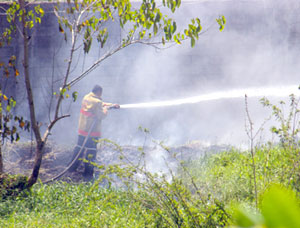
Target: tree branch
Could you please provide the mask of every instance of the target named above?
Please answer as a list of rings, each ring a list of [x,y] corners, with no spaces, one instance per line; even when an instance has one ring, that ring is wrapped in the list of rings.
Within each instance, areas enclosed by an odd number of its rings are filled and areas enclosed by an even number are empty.
[[[48,137],[49,136],[52,129],[56,123],[58,121],[64,118],[69,117],[70,117],[69,113],[68,115],[64,115],[57,118],[52,121],[48,126],[46,132],[45,132],[43,137],[43,141],[46,142]]]
[[[115,53],[132,44],[136,43],[138,42],[134,41],[125,45],[120,45],[115,49],[114,50],[109,52],[100,58],[95,62],[85,71],[80,75],[66,84],[66,87],[71,87],[85,77],[92,71],[103,61],[114,54]]]
[[[6,12],[2,14],[2,12],[0,15],[6,15],[7,8],[6,10],[5,8],[0,6],[0,10],[4,10],[2,11]]]

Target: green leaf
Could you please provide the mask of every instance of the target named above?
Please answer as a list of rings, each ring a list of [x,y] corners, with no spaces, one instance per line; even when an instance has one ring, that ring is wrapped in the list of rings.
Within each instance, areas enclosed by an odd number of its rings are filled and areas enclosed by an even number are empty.
[[[222,31],[224,28],[225,23],[226,25],[226,20],[224,16],[223,16],[218,19],[215,20],[218,22],[218,23],[220,27],[219,26],[219,30]]]
[[[174,34],[176,32],[177,26],[175,21],[173,21],[173,29],[172,33]]]
[[[296,228],[300,228],[300,208],[294,193],[291,191],[279,186],[274,186],[265,194],[263,199],[262,206],[262,214],[264,217],[267,227],[279,227]]]
[[[73,102],[75,102],[77,100],[78,92],[76,92],[76,91],[72,93]]]
[[[157,12],[154,22],[158,23],[160,21],[161,17],[161,13],[159,12]]]
[[[195,45],[195,41],[194,37],[191,37],[191,47],[194,47]]]
[[[154,23],[153,28],[154,35],[156,35],[158,31],[158,28],[156,23]]]
[[[225,16],[222,16],[222,21],[224,25],[226,24],[226,20]]]
[[[16,105],[16,101],[11,97],[9,102],[12,107],[15,107]]]
[[[88,53],[91,47],[92,42],[92,38],[90,36],[90,38],[84,41],[84,52],[87,53]]]
[[[174,36],[174,40],[177,44],[181,44],[180,40],[179,39],[179,34]]]
[[[64,95],[66,92],[67,91],[66,88],[60,90],[60,95]]]
[[[142,30],[140,33],[139,31],[140,39],[143,39],[145,35],[146,31],[145,30]]]
[[[176,8],[176,3],[175,5],[173,1],[171,1],[171,9],[172,13],[174,13]]]
[[[224,27],[223,25],[220,25],[219,30],[222,31],[223,31]]]
[[[108,38],[108,33],[106,33],[103,40],[102,40],[101,44],[101,48],[103,48],[105,43],[106,43],[106,42]]]
[[[16,137],[15,141],[19,141],[20,139],[19,133],[16,133]]]

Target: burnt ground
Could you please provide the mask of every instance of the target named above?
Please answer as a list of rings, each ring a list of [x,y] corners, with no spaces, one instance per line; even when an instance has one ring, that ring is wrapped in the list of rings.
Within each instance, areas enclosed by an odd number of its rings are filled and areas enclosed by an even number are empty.
[[[205,146],[198,142],[192,142],[188,144],[166,148],[157,145],[142,147],[126,145],[121,147],[108,143],[101,143],[98,147],[96,163],[100,165],[108,165],[121,163],[146,164],[148,170],[152,172],[164,172],[169,168],[175,167],[179,159],[180,160],[187,160],[196,158],[206,154],[218,153],[218,152],[230,149],[230,147],[217,145],[211,146]],[[34,143],[29,142],[25,143],[21,143],[6,144],[3,149],[4,159],[4,164],[5,172],[12,174],[21,174],[30,175],[31,169],[33,165],[35,150]],[[64,170],[71,160],[73,153],[73,147],[58,145],[53,142],[48,142],[45,149],[42,165],[40,171],[40,179],[43,182],[52,178]],[[61,180],[71,182],[79,182],[83,181],[83,171],[84,167],[82,164],[75,173],[68,172],[59,179]],[[96,175],[100,172],[96,169]]]

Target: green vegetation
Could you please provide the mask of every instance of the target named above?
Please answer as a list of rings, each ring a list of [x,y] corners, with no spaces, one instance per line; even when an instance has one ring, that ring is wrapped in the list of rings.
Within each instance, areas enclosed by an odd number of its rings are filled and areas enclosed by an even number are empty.
[[[194,177],[196,182],[200,185],[203,193],[212,194],[219,200],[227,204],[233,201],[242,202],[254,203],[255,193],[254,195],[253,176],[251,160],[251,156],[247,151],[243,152],[234,149],[231,151],[225,152],[194,161],[191,161],[186,165]],[[255,155],[256,169],[257,184],[259,195],[263,194],[269,187],[275,183],[294,189],[295,191],[299,191],[300,183],[298,182],[300,169],[298,166],[293,166],[292,163],[298,155],[277,145],[278,146],[266,146],[257,150]]]
[[[51,185],[35,185],[29,193],[7,198],[0,203],[0,221],[1,227],[131,227],[223,227],[236,223],[240,225],[247,224],[263,224],[264,220],[261,215],[255,212],[255,196],[253,186],[253,175],[251,165],[251,157],[250,153],[233,150],[204,157],[197,160],[183,163],[181,172],[172,177],[173,182],[167,181],[167,177],[155,175],[145,172],[145,181],[134,180],[133,176],[138,170],[113,166],[106,169],[104,174],[114,173],[123,179],[123,187],[116,188],[98,185],[97,181],[93,184],[89,183],[73,184],[62,182]],[[298,207],[295,195],[298,195],[299,183],[299,170],[289,164],[294,157],[292,151],[287,151],[279,146],[266,146],[256,152],[257,176],[257,183],[260,202],[259,207],[268,215],[277,208],[284,207],[284,201],[289,209]],[[294,200],[284,200],[285,195],[291,199],[292,195],[286,195],[287,190],[279,190],[267,191],[275,182],[295,191]],[[236,212],[236,203],[246,205]],[[268,198],[262,197],[268,191]],[[273,203],[272,210],[267,207]]]
[[[0,205],[0,223],[1,227],[91,227],[144,227],[147,222],[143,215],[146,209],[128,200],[126,191],[107,189],[91,189],[91,184],[84,184],[74,185],[63,183],[57,183],[53,185],[36,185],[26,197],[22,196],[16,198],[3,201]]]
[[[261,100],[266,107],[271,107],[274,117],[279,121],[279,127],[274,126],[270,129],[280,137],[280,144],[268,143],[259,147],[251,146],[250,151],[233,150],[203,156],[197,159],[178,161],[178,166],[176,170],[169,168],[169,173],[161,174],[147,172],[143,148],[137,165],[124,155],[121,147],[110,141],[105,139],[98,142],[111,144],[120,155],[121,163],[108,166],[99,166],[95,164],[101,172],[97,180],[93,183],[72,184],[63,182],[58,182],[51,185],[36,185],[28,191],[16,192],[18,185],[26,183],[25,177],[18,177],[2,176],[1,181],[0,225],[10,227],[223,227],[235,225],[239,227],[298,227],[300,223],[298,216],[300,212],[299,201],[299,145],[297,139],[298,129],[298,102],[291,96],[289,115],[285,119],[282,110],[265,99]],[[158,142],[157,145],[167,152],[176,160],[176,155],[172,154],[169,148]],[[252,146],[254,144],[253,129],[251,127],[249,137]],[[253,126],[247,109],[250,126]]]
[[[178,166],[176,170],[169,168],[169,173],[159,174],[146,171],[145,154],[142,148],[138,164],[126,158],[121,147],[108,140],[103,139],[98,143],[109,143],[120,155],[121,163],[108,166],[97,166],[100,171],[99,177],[92,183],[74,183],[58,182],[51,185],[36,185],[28,191],[17,195],[13,190],[9,193],[2,191],[2,200],[0,204],[0,227],[171,227],[263,227],[270,228],[274,227],[295,228],[300,226],[300,215],[299,196],[300,189],[299,144],[297,139],[298,129],[298,103],[292,95],[289,113],[285,119],[282,111],[265,99],[262,104],[272,108],[273,114],[279,122],[279,127],[274,126],[270,129],[280,137],[280,143],[274,144],[270,143],[257,147],[253,146],[250,151],[242,151],[235,149],[223,152],[205,155],[197,159],[178,161]],[[2,190],[13,189],[15,185],[24,183],[21,177],[2,184]],[[164,150],[176,160],[176,155],[172,154],[170,149],[161,143],[156,144]],[[256,137],[248,137],[253,145]]]

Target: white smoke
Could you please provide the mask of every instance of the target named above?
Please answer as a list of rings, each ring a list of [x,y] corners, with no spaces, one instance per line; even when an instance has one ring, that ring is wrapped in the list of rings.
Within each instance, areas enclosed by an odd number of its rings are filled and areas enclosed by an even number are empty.
[[[154,138],[164,140],[172,144],[180,144],[194,140],[217,143],[239,144],[247,140],[245,129],[245,113],[244,94],[249,95],[249,109],[253,117],[253,121],[258,125],[269,115],[259,102],[260,96],[272,96],[272,101],[276,102],[281,99],[287,99],[290,92],[296,92],[299,81],[299,73],[298,55],[300,48],[298,41],[299,29],[297,28],[299,1],[294,0],[286,1],[273,0],[257,1],[252,0],[238,1],[183,1],[181,7],[174,15],[170,15],[178,21],[178,28],[182,28],[187,22],[189,17],[200,17],[204,31],[195,47],[191,48],[189,42],[163,50],[158,50],[151,47],[140,45],[132,46],[118,53],[106,60],[94,71],[75,86],[72,91],[78,91],[78,100],[74,103],[67,101],[62,113],[70,113],[71,117],[58,122],[51,137],[58,142],[75,144],[77,136],[77,126],[80,107],[80,101],[84,95],[90,91],[95,84],[99,84],[104,88],[103,97],[104,101],[121,104],[122,109],[109,111],[109,115],[103,122],[103,136],[122,144],[139,144],[143,142],[143,136],[137,129],[141,126],[149,129]],[[94,44],[89,55],[77,54],[72,74],[77,75],[82,72],[83,67],[93,63],[104,50]],[[60,47],[55,47],[57,53],[54,59],[55,75],[61,76],[64,71],[64,65],[68,50],[61,36]],[[45,65],[52,69],[53,63],[49,64],[50,58],[44,61],[34,58],[38,70],[37,76],[43,80],[50,81],[51,71],[46,74]],[[223,32],[218,32],[218,26],[215,20],[220,15],[224,15],[228,21]],[[38,115],[39,122],[47,124],[48,119],[47,110]],[[36,95],[40,105],[45,106],[44,100],[41,95]],[[139,104],[141,108],[129,109],[131,104]],[[153,108],[144,108],[151,103]],[[158,106],[166,106],[168,101],[171,106],[163,107]],[[120,38],[115,34],[115,40]],[[112,31],[118,30],[113,26]],[[38,83],[35,88],[40,89]]]

